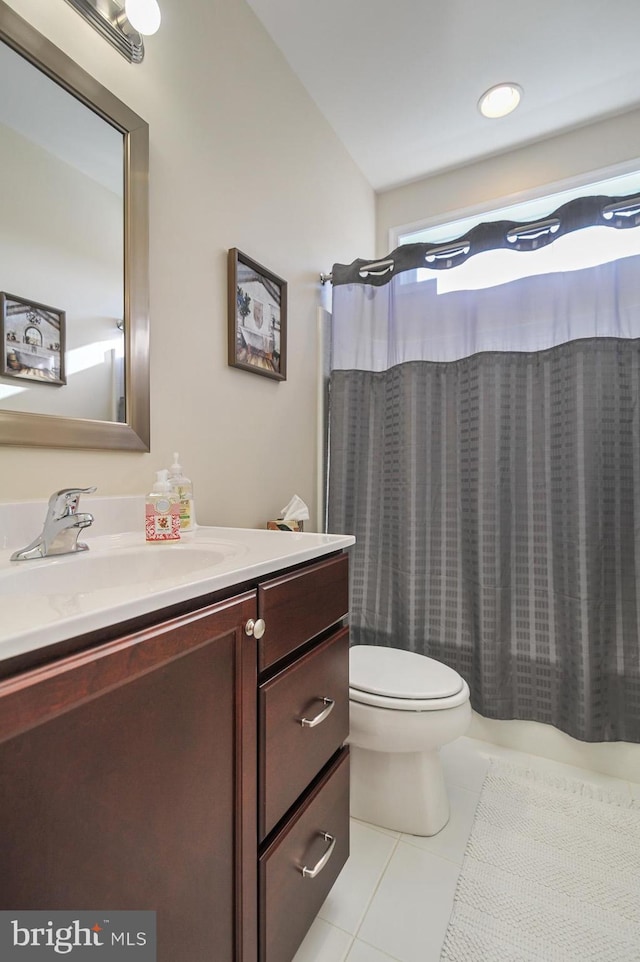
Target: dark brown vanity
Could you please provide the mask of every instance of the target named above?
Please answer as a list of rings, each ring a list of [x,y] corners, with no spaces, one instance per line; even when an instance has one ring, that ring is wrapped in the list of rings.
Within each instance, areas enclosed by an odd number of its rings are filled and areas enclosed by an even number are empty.
[[[3,845],[0,909],[149,909],[157,911],[158,962],[289,962],[349,855],[348,702],[348,558],[337,552],[101,630],[12,662],[12,671],[0,683],[0,837]]]

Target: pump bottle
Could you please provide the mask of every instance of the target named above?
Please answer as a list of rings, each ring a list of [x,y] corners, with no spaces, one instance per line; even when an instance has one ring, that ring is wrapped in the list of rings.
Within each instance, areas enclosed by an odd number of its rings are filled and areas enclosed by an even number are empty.
[[[169,477],[172,488],[179,501],[180,507],[180,528],[181,532],[188,532],[193,530],[196,526],[195,519],[195,507],[193,495],[193,488],[191,480],[184,475],[182,467],[179,463],[179,455],[177,452],[173,454],[174,461],[169,471]]]
[[[151,492],[146,496],[145,511],[145,536],[147,542],[157,542],[176,541],[180,539],[180,505],[168,477],[169,473],[165,468],[156,472],[156,481]]]

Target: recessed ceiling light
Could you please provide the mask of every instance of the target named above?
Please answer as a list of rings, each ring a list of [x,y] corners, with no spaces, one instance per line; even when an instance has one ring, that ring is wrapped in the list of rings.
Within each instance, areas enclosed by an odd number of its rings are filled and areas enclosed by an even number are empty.
[[[485,117],[494,119],[505,116],[514,110],[518,105],[521,99],[523,91],[519,85],[514,83],[504,83],[493,86],[483,94],[478,103],[478,108]]]

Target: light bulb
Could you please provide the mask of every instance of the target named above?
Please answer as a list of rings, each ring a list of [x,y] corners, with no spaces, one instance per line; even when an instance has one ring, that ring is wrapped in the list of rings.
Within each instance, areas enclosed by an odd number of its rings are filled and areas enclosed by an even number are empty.
[[[158,29],[161,22],[161,12],[157,0],[125,0],[124,8],[127,19],[133,28],[139,33],[143,35],[153,35]]]
[[[485,117],[492,119],[499,118],[505,116],[514,110],[518,105],[521,99],[522,93],[522,89],[519,85],[512,83],[506,83],[494,86],[485,92],[478,102],[478,108]]]

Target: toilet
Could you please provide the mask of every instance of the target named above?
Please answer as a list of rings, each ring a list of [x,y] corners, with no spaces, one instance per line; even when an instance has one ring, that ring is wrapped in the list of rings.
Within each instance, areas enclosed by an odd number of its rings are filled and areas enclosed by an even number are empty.
[[[439,749],[465,733],[472,721],[468,684],[454,669],[421,654],[395,648],[357,645],[350,649],[349,697],[350,701],[351,813],[353,817],[388,829],[420,836],[435,836],[449,820],[449,806]]]

